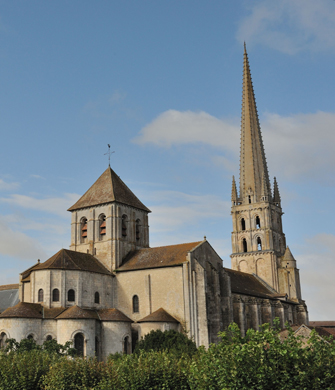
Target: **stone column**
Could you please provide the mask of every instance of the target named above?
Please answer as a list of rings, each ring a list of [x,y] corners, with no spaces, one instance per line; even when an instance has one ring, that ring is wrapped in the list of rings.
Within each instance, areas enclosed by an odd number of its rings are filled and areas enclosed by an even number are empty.
[[[275,317],[278,317],[280,321],[280,326],[283,330],[285,322],[284,317],[284,309],[282,304],[278,299],[275,303]]]
[[[263,299],[262,301],[262,305],[261,309],[262,313],[262,323],[269,323],[271,326],[273,322],[273,318],[272,307],[270,302],[269,299]]]
[[[233,295],[233,310],[234,322],[237,323],[240,329],[242,337],[243,335],[244,337],[246,330],[246,326],[245,305],[243,300],[241,296],[239,295]]]
[[[309,322],[308,317],[308,313],[307,308],[303,300],[301,304],[297,306],[297,321],[299,325],[304,324],[308,325]]]
[[[260,325],[259,321],[258,310],[257,300],[253,297],[252,297],[247,300],[248,309],[250,318],[250,327],[254,329],[255,330],[259,330],[259,325]]]

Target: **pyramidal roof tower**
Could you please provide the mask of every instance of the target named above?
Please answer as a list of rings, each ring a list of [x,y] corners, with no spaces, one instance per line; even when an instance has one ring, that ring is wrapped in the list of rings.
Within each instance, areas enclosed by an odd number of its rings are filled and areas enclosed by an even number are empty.
[[[269,194],[270,192],[270,184],[268,171],[257,110],[248,57],[245,43],[244,46],[243,84],[242,106],[241,131],[240,166],[240,198],[241,202],[258,202],[262,194],[263,178],[265,178],[264,186]]]
[[[240,160],[240,190],[238,195],[235,181],[233,177],[231,202],[233,223],[231,260],[233,269],[239,271],[257,275],[264,282],[279,294],[287,294],[290,299],[300,302],[301,298],[299,271],[296,267],[296,261],[287,260],[286,240],[282,227],[282,216],[281,201],[277,181],[274,182],[274,193],[272,194],[259,121],[246,46],[244,44],[243,81],[241,131]]]
[[[67,210],[72,213],[71,230],[71,242],[70,249],[79,252],[88,253],[94,256],[110,271],[117,269],[129,252],[139,249],[149,247],[149,235],[148,214],[150,211],[138,198],[121,179],[109,166],[96,181],[76,203]]]

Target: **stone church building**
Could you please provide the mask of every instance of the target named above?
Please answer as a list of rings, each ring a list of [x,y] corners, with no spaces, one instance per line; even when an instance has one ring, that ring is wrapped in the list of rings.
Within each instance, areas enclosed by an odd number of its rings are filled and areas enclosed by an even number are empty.
[[[218,341],[218,333],[235,320],[243,334],[249,328],[258,329],[262,323],[271,322],[278,316],[283,327],[286,320],[292,324],[308,324],[308,311],[301,295],[299,272],[296,262],[286,243],[282,227],[282,212],[280,195],[275,178],[272,192],[264,150],[246,49],[244,58],[239,192],[234,177],[231,194],[233,227],[232,238],[231,270],[223,267],[222,260],[206,239],[193,242],[153,248],[149,247],[149,230],[148,215],[150,211],[127,186],[113,170],[109,167],[77,202],[68,209],[72,213],[70,249],[62,249],[44,262],[39,262],[20,274],[19,285],[0,288],[0,300],[2,307],[0,317],[0,346],[5,345],[7,338],[33,338],[39,343],[52,338],[63,344],[71,340],[81,355],[106,359],[109,353],[121,352],[130,353],[136,341],[153,329],[185,331],[197,344],[207,346]],[[6,306],[3,301],[9,295],[13,298]]]

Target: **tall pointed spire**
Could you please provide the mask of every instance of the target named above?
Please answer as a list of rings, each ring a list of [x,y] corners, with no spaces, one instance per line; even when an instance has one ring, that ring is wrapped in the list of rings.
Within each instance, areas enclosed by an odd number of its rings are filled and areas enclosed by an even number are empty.
[[[232,185],[231,200],[235,205],[238,200],[237,188],[236,185],[235,178],[233,175]]]
[[[243,82],[242,108],[241,129],[240,169],[240,197],[243,203],[247,194],[253,193],[254,202],[259,202],[262,194],[262,183],[264,174],[267,189],[270,189],[270,184],[267,166],[258,116],[251,76],[247,52],[245,43],[244,46],[244,59]]]
[[[275,176],[274,179],[274,189],[273,198],[273,202],[276,203],[280,204],[281,203],[281,199],[278,186],[277,181]]]

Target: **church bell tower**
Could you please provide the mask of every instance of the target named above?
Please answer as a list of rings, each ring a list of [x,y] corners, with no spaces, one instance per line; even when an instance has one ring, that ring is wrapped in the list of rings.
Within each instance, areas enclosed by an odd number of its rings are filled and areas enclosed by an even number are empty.
[[[241,130],[240,161],[240,174],[239,193],[233,176],[231,200],[232,204],[231,212],[233,221],[232,244],[232,253],[231,257],[232,269],[256,275],[260,278],[277,293],[287,294],[290,299],[301,301],[299,271],[296,266],[296,262],[286,244],[285,235],[282,228],[282,215],[281,200],[278,185],[275,177],[272,192],[260,127],[246,47],[244,46],[243,83]]]

